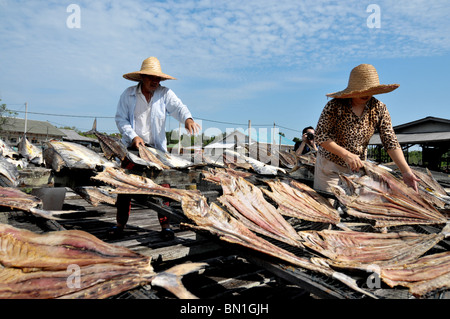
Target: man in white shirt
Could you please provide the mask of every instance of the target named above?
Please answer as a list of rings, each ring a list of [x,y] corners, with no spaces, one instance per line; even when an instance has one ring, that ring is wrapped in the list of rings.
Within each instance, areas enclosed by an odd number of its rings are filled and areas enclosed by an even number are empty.
[[[189,110],[175,94],[172,90],[160,85],[161,81],[175,78],[162,72],[159,60],[155,57],[150,57],[143,61],[140,71],[124,74],[123,77],[139,83],[126,89],[120,97],[115,118],[117,127],[122,135],[122,140],[128,148],[137,150],[140,145],[147,145],[163,151],[167,151],[166,144],[165,123],[167,114],[184,123],[186,130],[191,134],[198,134],[201,125],[195,123]],[[117,225],[110,230],[108,234],[115,237],[121,235],[127,222],[131,207],[131,196],[122,194],[117,197]],[[159,215],[162,230],[161,234],[166,240],[175,237],[166,216]]]

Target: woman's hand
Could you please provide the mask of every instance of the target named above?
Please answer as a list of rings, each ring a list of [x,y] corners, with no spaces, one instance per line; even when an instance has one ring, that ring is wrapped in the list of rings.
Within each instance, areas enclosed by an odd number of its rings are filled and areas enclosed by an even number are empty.
[[[351,170],[355,172],[359,171],[360,168],[363,168],[363,163],[359,156],[356,155],[350,152],[348,152],[342,157]]]
[[[404,173],[402,173],[403,180],[405,184],[412,188],[417,192],[418,192],[418,184],[417,184],[420,180],[420,179],[416,177],[412,171],[408,171]]]

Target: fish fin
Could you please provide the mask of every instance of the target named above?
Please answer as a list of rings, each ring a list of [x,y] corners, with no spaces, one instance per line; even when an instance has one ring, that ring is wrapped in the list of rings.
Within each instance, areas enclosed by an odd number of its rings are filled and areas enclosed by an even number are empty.
[[[163,272],[159,273],[152,279],[151,284],[157,286],[164,288],[172,293],[177,297],[181,299],[197,299],[197,297],[187,290],[182,283],[181,279],[183,275],[198,271],[208,264],[204,263],[189,263],[175,266]]]
[[[61,219],[57,217],[50,211],[48,211],[40,209],[34,208],[30,208],[29,211],[34,215],[48,219],[56,220]]]
[[[84,133],[85,134],[95,134],[93,133],[97,131],[96,127],[97,125],[97,121],[95,117],[93,124],[92,129]]]
[[[446,224],[446,226],[442,229],[441,233],[443,234],[445,238],[450,237],[450,222],[449,220]]]

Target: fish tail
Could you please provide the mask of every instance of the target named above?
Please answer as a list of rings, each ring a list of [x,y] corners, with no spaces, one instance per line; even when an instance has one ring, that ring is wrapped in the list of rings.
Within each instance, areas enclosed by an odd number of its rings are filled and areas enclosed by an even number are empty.
[[[96,125],[97,127],[97,121],[95,117],[93,124],[92,129],[84,133],[87,134],[94,134],[97,130]]]
[[[175,266],[163,272],[159,273],[152,279],[151,284],[157,286],[164,288],[175,295],[177,297],[181,299],[197,299],[197,297],[188,291],[184,286],[181,281],[183,275],[198,271],[202,269],[207,263],[191,263],[189,264],[184,264]]]

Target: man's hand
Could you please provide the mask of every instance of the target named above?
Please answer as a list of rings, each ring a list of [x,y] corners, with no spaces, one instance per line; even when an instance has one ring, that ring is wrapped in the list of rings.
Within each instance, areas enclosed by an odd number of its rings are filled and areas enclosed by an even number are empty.
[[[198,123],[194,122],[195,121],[191,118],[188,118],[185,122],[185,128],[188,132],[190,134],[196,134],[200,132],[201,127]]]
[[[133,138],[131,146],[132,148],[139,149],[139,147],[140,145],[145,146],[145,142],[144,141],[141,137],[137,136],[134,138]]]

